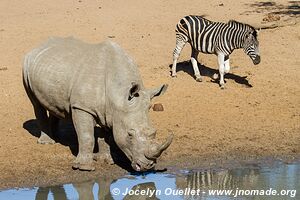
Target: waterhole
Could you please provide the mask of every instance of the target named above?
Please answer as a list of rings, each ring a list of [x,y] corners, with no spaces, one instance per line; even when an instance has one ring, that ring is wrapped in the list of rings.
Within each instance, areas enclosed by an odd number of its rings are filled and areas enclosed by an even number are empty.
[[[296,192],[300,192],[300,163],[289,164],[280,163],[271,166],[249,165],[244,167],[229,169],[216,169],[178,170],[173,173],[164,172],[160,173],[129,174],[116,180],[112,180],[108,178],[98,178],[89,181],[78,183],[70,183],[61,185],[45,187],[17,188],[0,191],[0,199],[21,200],[30,200],[34,199],[39,200],[52,199],[56,200],[91,199],[107,200],[112,199],[118,200],[125,199],[132,199],[136,200],[145,199],[179,200],[186,199],[202,199],[206,200],[217,199],[300,199],[300,195]]]

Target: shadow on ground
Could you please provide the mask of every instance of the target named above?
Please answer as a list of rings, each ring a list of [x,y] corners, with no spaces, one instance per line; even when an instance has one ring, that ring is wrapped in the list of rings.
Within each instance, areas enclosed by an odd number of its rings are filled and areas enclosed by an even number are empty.
[[[105,146],[108,146],[108,150],[115,164],[124,169],[130,172],[134,171],[131,166],[131,162],[129,160],[120,148],[116,144],[113,138],[112,130],[103,128],[95,127],[94,132],[95,140],[94,153],[106,153],[102,149],[106,150]],[[76,157],[78,153],[78,142],[76,133],[75,129],[71,120],[60,120],[58,130],[55,134],[53,139],[58,143],[69,147],[71,152]],[[38,138],[40,135],[40,130],[38,126],[37,120],[32,119],[24,122],[23,127],[25,129],[32,135]],[[104,145],[104,146],[99,147],[97,140],[100,139]],[[36,145],[41,145],[40,143]]]
[[[219,84],[219,80],[218,79],[214,79],[213,76],[215,74],[219,74],[219,71],[198,63],[198,66],[201,76],[203,76],[211,78],[211,82],[218,84]],[[233,80],[237,83],[250,88],[251,87],[253,87],[249,82],[247,79],[247,76],[241,76],[230,73],[229,73],[224,76],[225,79],[229,79]],[[188,74],[192,77],[195,78],[193,69],[192,65],[190,61],[185,61],[177,63],[177,72],[182,71]],[[168,66],[171,68],[172,67],[172,63]]]
[[[254,8],[254,10],[245,12],[244,14],[254,12],[259,13],[263,13],[267,12],[271,14],[284,15],[291,17],[298,17],[299,14],[300,16],[300,1],[287,1],[287,3],[286,5],[280,4],[275,3],[277,2],[269,1],[257,1],[257,2],[245,4],[248,6],[252,8]]]

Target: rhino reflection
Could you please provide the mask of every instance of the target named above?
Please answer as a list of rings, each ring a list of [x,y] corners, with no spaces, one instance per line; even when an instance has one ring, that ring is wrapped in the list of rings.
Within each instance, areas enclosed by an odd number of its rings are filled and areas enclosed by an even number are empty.
[[[52,193],[53,197],[54,200],[67,200],[66,192],[65,191],[63,186],[53,186],[51,187],[39,187],[36,194],[35,200],[47,200],[48,198],[48,194],[51,193]]]
[[[97,183],[98,183],[99,188],[98,195],[98,199],[101,200],[103,199],[108,200],[113,200],[113,198],[110,192],[110,186],[112,182],[112,180],[111,179],[103,178],[102,179],[98,179]]]
[[[111,179],[103,178],[95,181],[91,181],[73,184],[74,187],[78,193],[79,197],[79,200],[89,200],[94,199],[93,188],[95,184],[98,184],[99,189],[98,192],[98,199],[101,200],[103,199],[108,200],[113,200],[113,199],[110,192],[110,185],[112,181]]]
[[[158,200],[158,198],[156,196],[155,192],[153,193],[155,194],[139,195],[131,195],[127,194],[124,198],[124,200]],[[131,190],[135,191],[139,190],[137,191],[156,191],[155,183],[153,182],[149,182],[145,183],[142,183],[134,186]]]
[[[89,200],[94,199],[93,190],[94,185],[94,181],[87,181],[89,182],[85,182],[73,184],[73,187],[76,189],[79,196],[79,200]]]
[[[110,184],[113,182],[109,179],[102,178],[104,179],[99,179],[95,182],[91,181],[73,184],[73,185],[77,192],[79,196],[79,200],[89,200],[94,199],[93,188],[95,184],[98,184],[99,188],[98,193],[98,199],[101,200],[103,199],[108,200],[113,200],[113,198],[110,192]],[[142,190],[146,191],[147,190],[156,191],[155,183],[153,182],[147,182],[149,183],[144,183],[138,184],[131,188],[131,190],[135,191],[137,190],[142,191]],[[151,195],[139,195],[141,196],[127,194],[124,198],[124,200],[156,200],[158,199],[155,194]]]

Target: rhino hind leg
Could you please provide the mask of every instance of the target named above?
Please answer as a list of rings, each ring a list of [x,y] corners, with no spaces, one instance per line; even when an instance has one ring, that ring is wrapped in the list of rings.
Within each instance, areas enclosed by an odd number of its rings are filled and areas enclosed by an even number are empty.
[[[50,113],[49,114],[49,127],[50,135],[54,137],[55,137],[55,134],[58,130],[59,120],[60,119]]]
[[[89,171],[95,170],[93,159],[94,158],[93,151],[95,141],[94,140],[94,129],[95,123],[94,119],[92,115],[82,110],[72,108],[72,118],[77,135],[78,139],[79,151],[73,165],[73,169],[77,169]]]
[[[53,144],[56,142],[52,139],[53,137],[53,136],[50,129],[50,121],[48,117],[46,109],[40,105],[36,104],[34,104],[34,109],[35,115],[37,119],[39,127],[40,127],[41,133],[41,134],[37,142],[37,143],[42,144]]]

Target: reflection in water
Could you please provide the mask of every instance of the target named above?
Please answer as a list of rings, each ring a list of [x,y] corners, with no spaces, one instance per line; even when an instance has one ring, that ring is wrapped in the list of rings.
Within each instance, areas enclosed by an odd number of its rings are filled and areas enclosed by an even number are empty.
[[[133,191],[155,191],[157,190],[154,182],[146,182],[148,183],[143,183],[136,185],[132,188],[130,189]],[[158,200],[155,193],[153,195],[149,194],[150,195],[141,195],[137,196],[135,195],[131,195],[127,194],[124,198],[124,200],[145,200],[143,199],[152,200]]]
[[[285,196],[249,196],[241,195],[237,199],[288,199],[296,195],[295,199],[299,199],[299,195],[295,194],[296,190],[300,190],[300,164],[296,164],[286,165],[282,164],[274,168],[262,167],[252,167],[235,169],[219,170],[211,170],[188,172],[190,171],[181,171],[176,174],[156,173],[152,173],[140,175],[132,175],[121,178],[117,180],[113,180],[105,178],[99,178],[95,180],[80,183],[68,184],[62,186],[44,187],[29,189],[10,190],[0,191],[0,199],[20,199],[24,200],[29,199],[43,200],[48,199],[60,200],[69,199],[73,199],[88,200],[93,199],[108,200],[112,199],[139,200],[153,200],[162,199],[166,200],[187,199],[234,199],[233,195],[229,196],[222,195],[218,196],[209,196],[208,190],[220,190],[225,189],[234,191],[238,188],[240,190],[267,190],[271,188],[280,191],[284,189],[294,191]],[[189,189],[204,191],[204,193],[192,194],[188,193],[180,194],[180,191],[186,191]]]
[[[259,169],[235,169],[233,170],[227,170],[213,171],[215,170],[201,171],[191,173],[184,177],[180,176],[176,179],[176,183],[177,187],[183,189],[183,188],[200,189],[212,189],[216,190],[229,189],[244,188],[248,188],[253,186],[257,186],[258,182],[258,178],[260,175]]]
[[[48,198],[48,194],[52,194],[54,199],[57,200],[67,200],[67,197],[64,189],[63,186],[55,186],[51,187],[39,187],[36,194],[35,200],[47,200]]]

